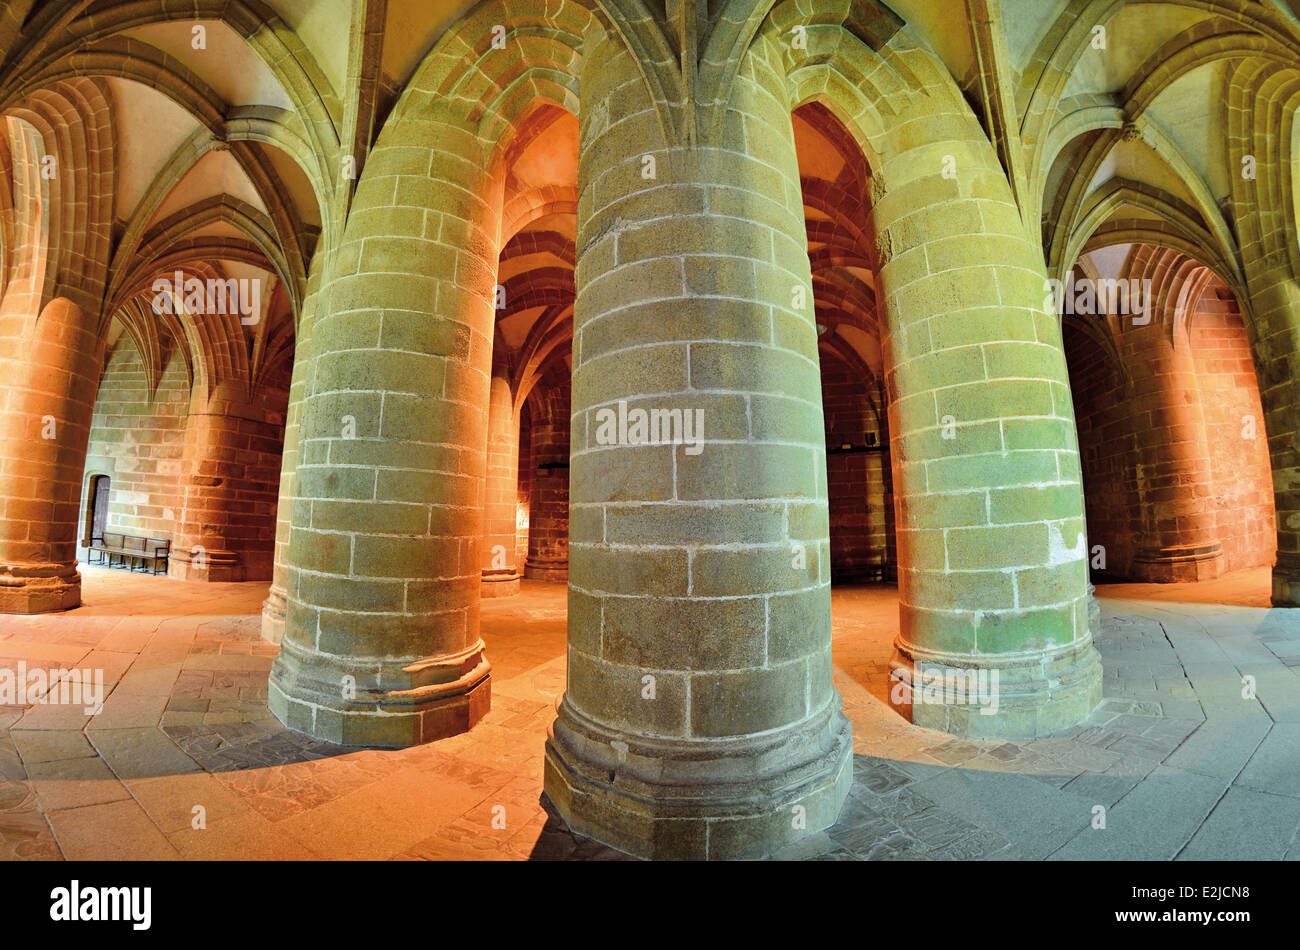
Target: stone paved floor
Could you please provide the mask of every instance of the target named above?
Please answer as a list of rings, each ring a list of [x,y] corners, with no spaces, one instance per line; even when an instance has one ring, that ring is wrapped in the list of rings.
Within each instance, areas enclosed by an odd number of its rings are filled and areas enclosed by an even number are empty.
[[[0,706],[0,857],[29,859],[260,858],[623,859],[622,855],[572,834],[539,802],[544,735],[563,685],[564,587],[529,583],[521,598],[484,602],[483,627],[494,669],[492,712],[471,734],[403,751],[345,750],[288,733],[265,711],[266,677],[275,649],[259,640],[259,612],[264,584],[197,585],[87,568],[84,607],[70,616],[0,617],[0,666],[102,668],[112,688],[98,717],[65,705]],[[896,629],[896,597],[889,587],[846,588],[834,593],[836,678],[855,732],[855,782],[839,824],[780,856],[791,859],[1300,858],[1300,612],[1267,609],[1267,569],[1199,585],[1101,587],[1106,700],[1090,722],[1066,736],[1029,742],[965,741],[907,725],[884,704],[890,643]],[[1106,808],[1106,829],[1091,828],[1096,805]],[[193,806],[206,810],[206,829],[192,828]],[[1243,699],[1244,676],[1253,677],[1253,696]]]

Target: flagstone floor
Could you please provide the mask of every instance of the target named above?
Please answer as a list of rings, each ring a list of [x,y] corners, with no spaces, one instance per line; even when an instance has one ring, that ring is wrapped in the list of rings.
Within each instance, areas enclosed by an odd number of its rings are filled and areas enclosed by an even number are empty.
[[[312,858],[625,859],[619,853],[571,834],[540,798],[543,741],[564,681],[565,587],[526,582],[521,597],[484,602],[482,624],[494,670],[492,711],[470,734],[402,751],[342,749],[283,729],[265,709],[266,677],[276,649],[258,637],[264,584],[196,584],[83,567],[85,607],[65,615],[0,618],[0,666],[103,668],[110,691],[99,716],[68,705],[0,706],[0,859]],[[1101,586],[1105,700],[1090,722],[1062,737],[1022,742],[961,740],[906,724],[885,705],[887,663],[897,624],[896,591],[884,586],[848,587],[834,591],[836,682],[855,728],[855,781],[839,823],[778,857],[838,859],[1300,859],[1300,612],[1268,608],[1269,571],[1263,568],[1196,585]],[[1105,828],[1093,828],[1097,805],[1104,807]],[[195,807],[201,805],[205,827],[195,828]]]

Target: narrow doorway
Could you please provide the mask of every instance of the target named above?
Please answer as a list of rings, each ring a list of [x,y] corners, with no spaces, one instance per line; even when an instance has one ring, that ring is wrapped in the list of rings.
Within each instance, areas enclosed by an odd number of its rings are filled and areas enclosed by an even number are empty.
[[[91,489],[90,536],[92,543],[96,541],[102,542],[107,523],[111,478],[106,475],[101,475],[94,478]]]

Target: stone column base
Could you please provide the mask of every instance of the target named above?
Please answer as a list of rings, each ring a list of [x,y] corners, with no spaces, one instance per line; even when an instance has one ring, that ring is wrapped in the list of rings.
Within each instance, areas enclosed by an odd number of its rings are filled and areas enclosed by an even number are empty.
[[[168,576],[177,579],[199,582],[238,582],[246,579],[244,567],[238,554],[229,551],[207,550],[200,554],[185,550],[174,549],[168,559]]]
[[[411,662],[373,660],[373,666],[364,667],[365,660],[321,655],[297,647],[292,640],[284,640],[269,679],[268,707],[280,722],[290,729],[339,745],[398,748],[425,743],[468,731],[490,710],[490,669],[482,641],[458,654]],[[337,661],[346,659],[351,665],[344,667]]]
[[[484,571],[482,575],[481,590],[481,596],[485,598],[496,598],[513,596],[519,594],[521,578],[514,568],[504,571]]]
[[[1090,715],[1102,699],[1102,665],[1090,637],[1062,650],[1001,658],[932,653],[897,642],[891,665],[890,704],[911,723],[966,738],[1032,739],[1059,732],[1079,724]]]
[[[1218,578],[1223,572],[1223,557],[1221,547],[1218,541],[1203,545],[1189,545],[1168,547],[1157,550],[1140,551],[1135,557],[1130,572],[1134,580],[1153,583],[1193,582]]]
[[[1276,557],[1275,564],[1272,571],[1272,605],[1278,607],[1300,607],[1300,555],[1279,552]]]
[[[17,614],[33,614],[68,610],[81,606],[81,577],[75,565],[27,564],[0,565],[0,613]]]
[[[757,859],[834,824],[852,783],[852,741],[850,727],[837,702],[803,724],[764,735],[704,741],[635,738],[603,728],[574,709],[565,698],[546,741],[544,791],[573,831],[640,858],[669,860]]]
[[[286,619],[286,609],[285,592],[273,586],[263,604],[261,634],[262,639],[273,644],[279,644],[283,641]]]
[[[524,576],[529,579],[534,579],[545,582],[558,583],[567,583],[568,577],[568,559],[560,560],[531,559],[526,563]]]

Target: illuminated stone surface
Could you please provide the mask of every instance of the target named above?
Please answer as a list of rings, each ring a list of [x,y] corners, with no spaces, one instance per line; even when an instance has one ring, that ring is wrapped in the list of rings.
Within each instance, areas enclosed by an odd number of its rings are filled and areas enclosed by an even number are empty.
[[[1089,8],[1037,0],[967,0],[964,17],[917,0],[492,0],[460,6],[414,0],[185,4],[11,0],[0,11],[0,606],[30,661],[54,661],[106,635],[104,665],[131,669],[85,746],[75,733],[41,738],[45,709],[22,715],[23,764],[66,852],[106,823],[168,848],[181,818],[148,810],[149,785],[120,795],[137,759],[151,763],[158,796],[183,795],[168,769],[230,806],[221,778],[266,758],[295,772],[278,796],[304,848],[322,827],[356,845],[364,830],[392,855],[422,845],[401,797],[471,850],[478,811],[498,793],[533,826],[590,838],[645,858],[748,858],[788,852],[873,854],[1087,853],[1086,847],[1210,853],[1237,823],[1261,815],[1291,751],[1288,656],[1216,629],[1199,643],[1133,605],[1107,629],[1092,584],[1139,580],[1228,592],[1269,568],[1274,605],[1300,606],[1300,464],[1297,448],[1300,269],[1293,120],[1300,28],[1298,0]],[[99,532],[170,542],[169,579],[102,574],[124,621],[107,633],[80,580]],[[1067,839],[1079,796],[1106,799],[1130,822],[1183,793],[1186,809],[1144,835]],[[1195,703],[1224,747],[1213,767],[1188,766],[1176,725]],[[975,806],[993,797],[1018,805],[1036,837],[1018,837]],[[1256,659],[1267,724],[1229,701]],[[875,624],[867,668],[843,630],[860,622],[864,596]],[[1236,789],[1218,767],[1259,746]],[[1160,763],[1126,787],[1126,761]],[[492,776],[458,774],[467,749]],[[337,764],[339,796],[312,789]],[[831,583],[896,583],[867,594]]]
[[[0,618],[0,654],[6,663],[104,668],[110,691],[99,717],[57,705],[0,708],[0,840],[4,858],[375,858],[591,860],[628,857],[569,831],[543,796],[540,749],[564,685],[564,587],[526,581],[521,596],[485,605],[482,627],[495,655],[494,708],[473,731],[442,742],[400,750],[348,750],[283,728],[265,711],[265,678],[276,649],[259,639],[257,612],[265,584],[195,586],[86,568],[83,614]],[[874,860],[1074,857],[1171,858],[1278,858],[1299,856],[1300,801],[1294,784],[1300,620],[1267,610],[1267,568],[1204,583],[1106,588],[1099,648],[1108,666],[1105,701],[1086,724],[1057,738],[1026,741],[964,740],[908,724],[884,703],[897,600],[888,586],[850,587],[834,593],[835,681],[854,729],[853,782],[835,824],[781,851],[776,857]],[[1234,663],[1257,677],[1257,698],[1244,701]],[[1108,809],[1108,830],[1090,828],[1096,804]],[[193,806],[206,809],[206,831],[192,828]]]

